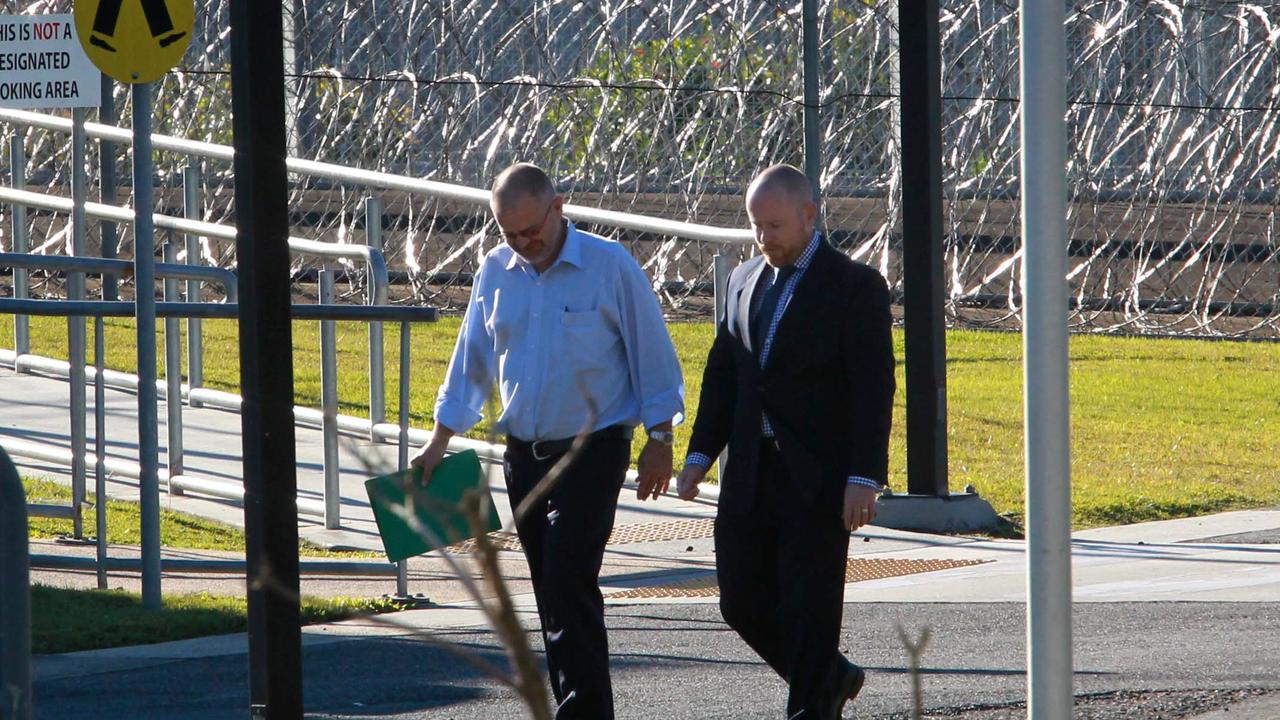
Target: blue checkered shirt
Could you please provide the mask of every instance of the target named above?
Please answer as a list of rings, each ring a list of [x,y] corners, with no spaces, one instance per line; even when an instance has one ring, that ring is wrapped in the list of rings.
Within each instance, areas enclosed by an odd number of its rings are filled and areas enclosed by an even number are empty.
[[[787,280],[778,301],[777,306],[769,323],[767,332],[760,348],[759,361],[762,368],[766,364],[779,323],[795,290],[821,243],[821,235],[815,231],[810,241],[795,263],[795,270]],[[696,465],[705,469],[710,467],[713,459],[702,453],[689,453],[685,465]],[[866,486],[878,490],[882,487],[874,480],[857,476],[849,476],[848,483]],[[766,414],[762,413],[761,418],[762,437],[771,438],[775,435],[771,422]],[[755,290],[762,295],[769,290],[778,274],[778,269],[769,267],[768,281]]]

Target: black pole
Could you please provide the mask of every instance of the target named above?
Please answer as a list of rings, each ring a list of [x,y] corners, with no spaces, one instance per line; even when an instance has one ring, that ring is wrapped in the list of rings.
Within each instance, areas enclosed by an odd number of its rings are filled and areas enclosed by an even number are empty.
[[[295,451],[288,231],[282,13],[279,4],[250,0],[232,0],[230,7],[235,196],[236,211],[246,535],[249,586],[248,601],[251,717],[271,720],[303,717]]]
[[[901,134],[903,181],[904,305],[908,492],[914,495],[948,495],[946,413],[946,367],[945,362],[942,200],[942,145],[939,0],[903,0],[899,7],[901,104]]]
[[[104,204],[117,205],[116,165],[116,145],[113,141],[103,140],[99,144],[100,199]],[[117,125],[117,116],[114,95],[114,81],[104,73],[101,76],[101,92],[99,120],[102,124]],[[100,223],[101,233],[101,255],[105,258],[113,259],[118,257],[118,240],[117,227],[114,222],[104,220]],[[102,279],[103,300],[114,301],[118,299],[118,279],[113,275],[107,274]]]
[[[804,136],[804,170],[812,186],[813,200],[821,206],[821,161],[819,95],[820,54],[819,53],[818,0],[803,0],[802,7],[804,116],[803,120]]]

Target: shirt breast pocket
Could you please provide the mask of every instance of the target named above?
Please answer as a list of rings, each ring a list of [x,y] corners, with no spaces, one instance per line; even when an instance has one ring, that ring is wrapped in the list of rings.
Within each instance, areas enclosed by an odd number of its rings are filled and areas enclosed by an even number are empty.
[[[561,318],[565,351],[582,358],[591,358],[610,349],[618,338],[597,309],[583,311],[564,311]]]

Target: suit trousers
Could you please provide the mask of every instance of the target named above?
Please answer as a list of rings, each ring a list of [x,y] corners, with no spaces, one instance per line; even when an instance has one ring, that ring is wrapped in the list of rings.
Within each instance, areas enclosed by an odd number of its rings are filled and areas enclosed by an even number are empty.
[[[761,442],[755,501],[748,512],[720,512],[714,525],[721,612],[728,625],[789,685],[787,718],[810,720],[829,720],[833,715],[840,681],[851,665],[838,650],[849,534],[842,521],[842,509],[804,501],[795,478],[790,477],[771,438]]]
[[[594,435],[564,471],[547,497],[527,513],[516,527],[530,571],[541,623],[552,692],[557,703],[556,720],[612,720],[614,713],[603,602],[598,583],[605,545],[613,527],[618,498],[630,461],[630,439],[604,436]],[[509,443],[505,457],[506,481],[511,505],[514,510],[562,457],[558,454],[544,459],[536,459],[526,443]]]

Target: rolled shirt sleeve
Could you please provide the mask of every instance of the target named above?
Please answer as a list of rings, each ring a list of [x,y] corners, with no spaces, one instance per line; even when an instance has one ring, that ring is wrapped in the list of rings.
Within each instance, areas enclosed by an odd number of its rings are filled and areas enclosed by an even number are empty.
[[[616,289],[621,333],[628,363],[631,382],[640,406],[640,420],[646,428],[671,420],[677,426],[684,418],[684,388],[681,370],[676,353],[654,292],[647,277],[632,257],[627,253],[621,262],[621,277]]]

